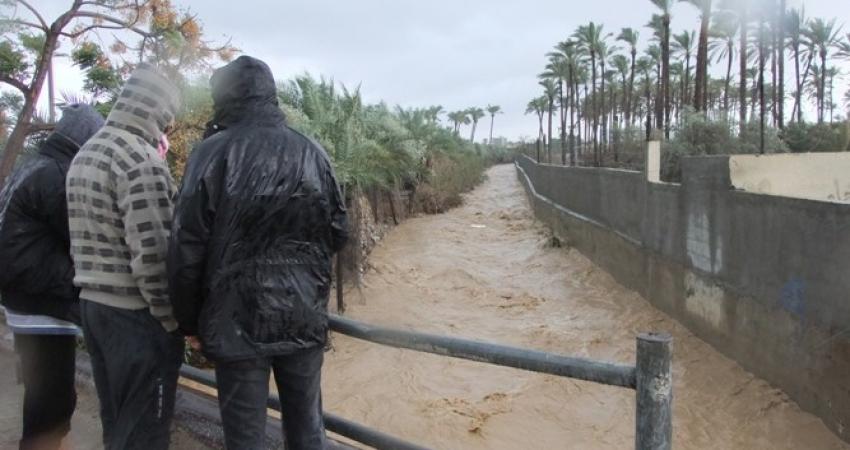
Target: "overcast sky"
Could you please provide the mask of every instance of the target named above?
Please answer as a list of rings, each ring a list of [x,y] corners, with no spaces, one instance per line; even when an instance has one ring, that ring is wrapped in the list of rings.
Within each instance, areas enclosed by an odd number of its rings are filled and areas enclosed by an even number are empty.
[[[545,53],[557,42],[566,39],[578,25],[593,21],[604,24],[605,30],[616,33],[625,26],[639,27],[644,43],[652,33],[644,27],[654,10],[649,0],[598,0],[586,2],[573,2],[562,0],[429,0],[299,0],[277,1],[242,0],[234,2],[173,0],[174,4],[188,8],[203,21],[206,37],[222,41],[229,37],[243,53],[266,60],[279,80],[304,72],[332,77],[350,87],[361,84],[365,99],[370,102],[385,100],[389,105],[418,106],[441,105],[447,110],[494,104],[501,106],[506,113],[497,117],[495,134],[514,138],[536,135],[536,118],[523,114],[528,100],[539,93],[536,77],[546,63]],[[850,1],[826,0],[806,0],[807,16],[850,20]],[[57,92],[81,90],[81,75],[63,59],[57,59]],[[698,29],[698,17],[694,7],[678,2],[673,11],[673,32]],[[53,20],[70,1],[40,0],[36,3],[46,10],[46,19]],[[843,79],[835,97],[843,97],[847,84]],[[801,5],[801,0],[788,0],[789,7]]]

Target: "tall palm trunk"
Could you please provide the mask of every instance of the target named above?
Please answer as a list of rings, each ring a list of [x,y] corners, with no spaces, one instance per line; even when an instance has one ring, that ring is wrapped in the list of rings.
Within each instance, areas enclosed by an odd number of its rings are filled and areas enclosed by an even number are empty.
[[[727,69],[726,73],[724,89],[723,108],[727,115],[727,119],[728,121],[729,103],[729,94],[731,79],[731,71],[733,63],[733,45],[731,41],[730,41],[727,48],[728,54]]]
[[[696,83],[694,99],[694,108],[698,111],[706,111],[708,103],[707,98],[708,78],[707,74],[708,62],[708,40],[711,10],[711,0],[704,0],[705,4],[701,16],[701,22],[697,56],[697,63]]]
[[[670,88],[670,15],[665,13],[662,18],[663,24],[662,60],[662,70],[664,97],[664,117],[663,122],[665,138],[669,140],[670,136],[671,97]]]
[[[491,122],[489,136],[488,144],[492,147],[493,136],[494,124],[495,114],[491,113]]]
[[[771,112],[772,124],[774,127],[778,127],[777,123],[778,119],[777,92],[778,94],[778,73],[777,50],[778,35],[776,22],[773,22],[770,28],[771,33],[770,38],[770,48],[771,68],[772,85],[771,86]],[[769,5],[775,12],[775,0],[771,0]]]
[[[651,83],[648,79],[645,85],[646,109],[646,139],[648,142],[651,138],[652,122],[651,96]]]
[[[559,93],[559,110],[561,127],[560,132],[560,141],[562,165],[566,165],[566,154],[567,150],[566,133],[566,113],[567,105],[565,101],[564,88],[564,80],[561,78],[558,79]]]
[[[795,75],[795,85],[796,89],[795,96],[795,101],[792,112],[792,120],[796,111],[797,123],[802,123],[802,110],[798,108],[800,104],[802,87],[800,71],[800,60],[799,43],[795,42],[794,51]]]
[[[634,81],[636,64],[636,55],[637,51],[636,48],[631,48],[631,63],[629,80],[629,84],[627,94],[625,98],[625,107],[624,115],[625,123],[631,126],[632,124],[631,120],[632,116],[632,109]]]
[[[552,129],[553,119],[554,99],[551,97],[549,97],[548,104],[548,122],[547,147],[548,163],[552,163]]]
[[[820,49],[821,66],[820,99],[819,98],[818,123],[824,123],[825,107],[825,98],[826,76],[827,71],[826,60],[827,52],[825,48]]]
[[[664,116],[665,100],[664,96],[663,65],[664,64],[659,60],[656,68],[657,76],[655,102],[655,113],[656,117],[655,122],[655,127],[660,133],[663,132]]]
[[[748,58],[747,37],[747,6],[743,1],[740,5],[741,10],[740,23],[740,53],[739,51],[740,62],[739,109],[739,125],[740,129],[739,133],[741,137],[746,134],[747,106],[746,98],[747,88],[747,62]]]
[[[680,108],[687,103],[687,99],[690,98],[690,53],[686,53],[686,64],[685,71],[683,79],[682,96],[680,102]]]
[[[601,89],[600,98],[601,104],[599,113],[601,121],[601,140],[603,145],[602,150],[603,152],[607,153],[608,149],[608,131],[607,127],[608,123],[607,116],[607,110],[605,90],[605,82],[606,78],[605,69],[605,58],[600,56],[601,76]],[[600,164],[601,162],[601,156],[600,158]]]
[[[599,166],[598,128],[598,121],[599,111],[596,90],[596,77],[597,73],[596,64],[596,56],[595,52],[592,48],[590,54],[591,55],[592,81],[592,95],[591,99],[592,103],[593,125],[593,140],[594,162],[595,166]]]
[[[778,62],[779,78],[778,77],[779,90],[778,94],[779,98],[778,112],[779,120],[779,128],[784,130],[785,124],[785,73],[785,44],[786,40],[785,35],[786,11],[786,0],[780,0],[778,32],[778,43],[777,47],[779,54]]]
[[[759,21],[759,60],[758,83],[759,95],[760,117],[760,153],[765,154],[765,103],[764,82],[765,60],[765,38],[764,19],[760,18]]]
[[[575,130],[575,116],[576,106],[575,95],[576,97],[575,85],[573,81],[573,68],[570,64],[569,71],[569,77],[568,81],[569,85],[569,98],[568,100],[570,104],[570,135],[569,140],[570,162],[570,166],[575,166],[576,162],[574,128]]]
[[[537,162],[540,163],[540,159],[541,147],[542,143],[545,143],[545,138],[543,124],[544,117],[544,113],[542,110],[538,110],[537,112],[539,123],[539,130],[537,146]]]

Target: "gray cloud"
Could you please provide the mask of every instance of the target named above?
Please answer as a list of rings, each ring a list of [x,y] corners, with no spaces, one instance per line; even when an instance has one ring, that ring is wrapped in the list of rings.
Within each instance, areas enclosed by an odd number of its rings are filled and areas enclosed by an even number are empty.
[[[368,101],[384,100],[391,105],[422,106],[438,104],[449,110],[492,104],[500,104],[506,113],[497,119],[496,133],[513,138],[536,135],[536,119],[523,114],[529,99],[538,94],[536,76],[545,63],[545,53],[558,41],[567,38],[577,26],[592,20],[605,24],[605,29],[616,34],[624,26],[640,28],[645,41],[651,33],[644,28],[654,10],[649,0],[601,0],[581,3],[558,0],[509,1],[505,0],[436,0],[427,2],[408,0],[360,0],[356,1],[306,0],[276,1],[243,0],[238,2],[202,1],[176,3],[190,7],[202,20],[208,37],[221,40],[228,35],[244,53],[266,60],[280,80],[306,71],[331,77],[352,87],[362,83],[362,92]],[[850,3],[830,0],[808,0],[806,6],[809,16],[850,18]],[[678,2],[673,12],[673,31],[698,28],[697,14],[693,7]],[[60,89],[79,89],[79,76],[63,68],[64,80],[59,80]],[[44,4],[55,16],[66,2],[57,0],[44,0]],[[789,7],[800,4],[789,0]]]

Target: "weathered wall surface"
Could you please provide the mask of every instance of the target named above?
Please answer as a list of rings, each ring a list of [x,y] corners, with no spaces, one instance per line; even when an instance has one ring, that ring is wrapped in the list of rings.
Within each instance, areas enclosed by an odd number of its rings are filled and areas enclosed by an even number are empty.
[[[798,198],[844,202],[850,203],[850,152],[838,153],[812,153],[757,155],[734,155],[729,158],[731,179],[734,187],[744,191]]]
[[[522,156],[517,162],[519,177],[526,188],[537,216],[553,228],[557,235],[598,263],[627,287],[632,288],[742,366],[785,391],[805,409],[816,414],[843,439],[850,441],[850,308],[850,204],[789,198],[738,191],[732,187],[729,156],[686,158],[683,162],[683,184],[647,183],[644,173],[544,165]]]

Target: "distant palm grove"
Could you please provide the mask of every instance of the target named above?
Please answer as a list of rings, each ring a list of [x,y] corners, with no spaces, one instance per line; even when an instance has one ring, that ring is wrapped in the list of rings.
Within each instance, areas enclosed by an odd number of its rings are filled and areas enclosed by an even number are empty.
[[[676,0],[649,0],[656,11],[641,28],[625,28],[612,32],[594,21],[579,27],[547,53],[548,62],[539,77],[542,95],[529,101],[526,112],[538,118],[537,159],[564,164],[582,164],[628,166],[643,141],[656,138],[665,140],[665,169],[675,177],[675,162],[680,155],[801,151],[842,151],[848,149],[850,122],[840,124],[842,111],[836,103],[842,95],[833,91],[841,74],[838,61],[850,61],[850,33],[843,34],[841,25],[834,19],[806,17],[805,9],[786,8],[786,0],[682,0],[698,10],[700,17],[699,30],[675,31],[671,11]],[[639,49],[639,39],[642,32],[652,33],[648,48]],[[843,97],[843,104],[850,106],[850,90]]]

